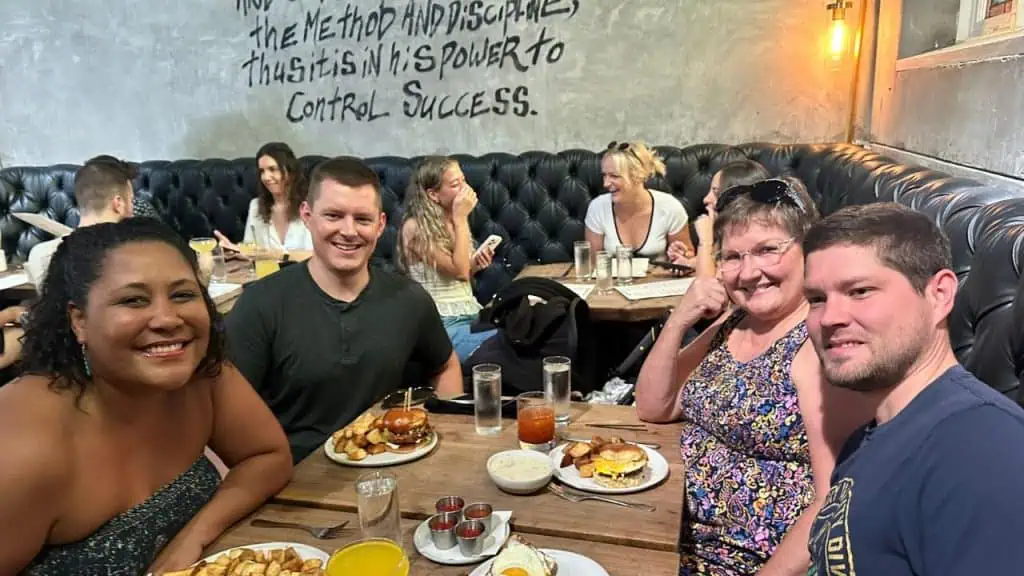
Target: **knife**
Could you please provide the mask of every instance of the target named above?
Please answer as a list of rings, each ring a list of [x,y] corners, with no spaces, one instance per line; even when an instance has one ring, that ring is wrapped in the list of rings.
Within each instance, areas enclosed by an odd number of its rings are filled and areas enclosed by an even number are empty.
[[[591,440],[591,438],[576,437],[570,436],[562,436],[563,440],[571,442],[578,442],[589,443]],[[661,445],[656,443],[632,442],[626,441],[626,443],[634,444],[645,447],[650,448],[654,450],[659,450],[661,447]]]

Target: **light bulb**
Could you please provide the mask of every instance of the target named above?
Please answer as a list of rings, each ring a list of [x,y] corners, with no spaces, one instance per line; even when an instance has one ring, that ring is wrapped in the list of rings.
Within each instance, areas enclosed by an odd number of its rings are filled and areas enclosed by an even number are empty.
[[[831,23],[829,34],[828,52],[832,60],[836,61],[840,61],[846,56],[849,36],[845,20],[841,19],[834,19]]]

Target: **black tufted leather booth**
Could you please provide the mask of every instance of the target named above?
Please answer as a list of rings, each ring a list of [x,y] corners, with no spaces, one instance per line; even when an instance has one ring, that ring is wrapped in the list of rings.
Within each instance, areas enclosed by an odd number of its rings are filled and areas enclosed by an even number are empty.
[[[1024,198],[1014,193],[919,167],[900,164],[864,148],[847,144],[783,145],[752,143],[735,146],[704,144],[684,148],[657,147],[668,168],[666,177],[653,179],[651,186],[678,196],[693,219],[699,213],[713,173],[731,161],[747,158],[762,162],[772,174],[793,174],[803,181],[825,215],[847,205],[884,201],[899,202],[930,215],[951,238],[961,290],[951,320],[951,338],[960,361],[989,384],[1015,398],[1024,372],[1024,311],[1013,303],[1024,297],[1020,279],[1024,250]],[[531,262],[571,261],[572,242],[582,238],[588,201],[602,191],[598,152],[569,150],[557,153],[537,152],[457,157],[471,185],[477,190],[480,201],[471,218],[471,228],[478,241],[494,233],[504,238],[495,263],[479,277],[478,294],[484,301]],[[150,200],[166,221],[188,237],[210,234],[215,227],[234,239],[241,238],[248,204],[255,193],[258,179],[255,158],[142,162],[135,184],[136,193]],[[31,247],[48,236],[12,217],[10,211],[38,212],[74,227],[79,220],[72,193],[75,165],[44,167],[16,167],[0,170],[0,236],[9,259],[23,261]],[[377,157],[365,159],[381,178],[389,226],[378,247],[377,261],[386,265],[392,260],[403,195],[418,158]],[[326,157],[310,156],[300,159],[307,170]]]

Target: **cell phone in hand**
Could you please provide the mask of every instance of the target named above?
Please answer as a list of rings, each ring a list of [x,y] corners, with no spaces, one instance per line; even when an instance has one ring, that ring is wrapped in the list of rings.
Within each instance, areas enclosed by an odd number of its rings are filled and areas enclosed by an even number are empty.
[[[493,250],[497,248],[501,243],[503,239],[500,235],[492,234],[486,239],[474,253],[473,257],[475,257],[481,253],[485,249],[489,247]]]

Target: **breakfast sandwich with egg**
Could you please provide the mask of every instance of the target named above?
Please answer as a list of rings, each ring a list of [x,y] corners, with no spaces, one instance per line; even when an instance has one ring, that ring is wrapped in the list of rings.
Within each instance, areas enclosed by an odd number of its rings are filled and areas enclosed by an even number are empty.
[[[638,445],[623,443],[603,445],[592,457],[592,461],[594,473],[592,478],[599,484],[607,488],[627,488],[639,486],[648,479],[648,458],[646,452]]]
[[[494,559],[486,576],[556,576],[559,571],[555,560],[535,547],[523,538],[517,534],[513,534],[508,539],[503,549]]]

